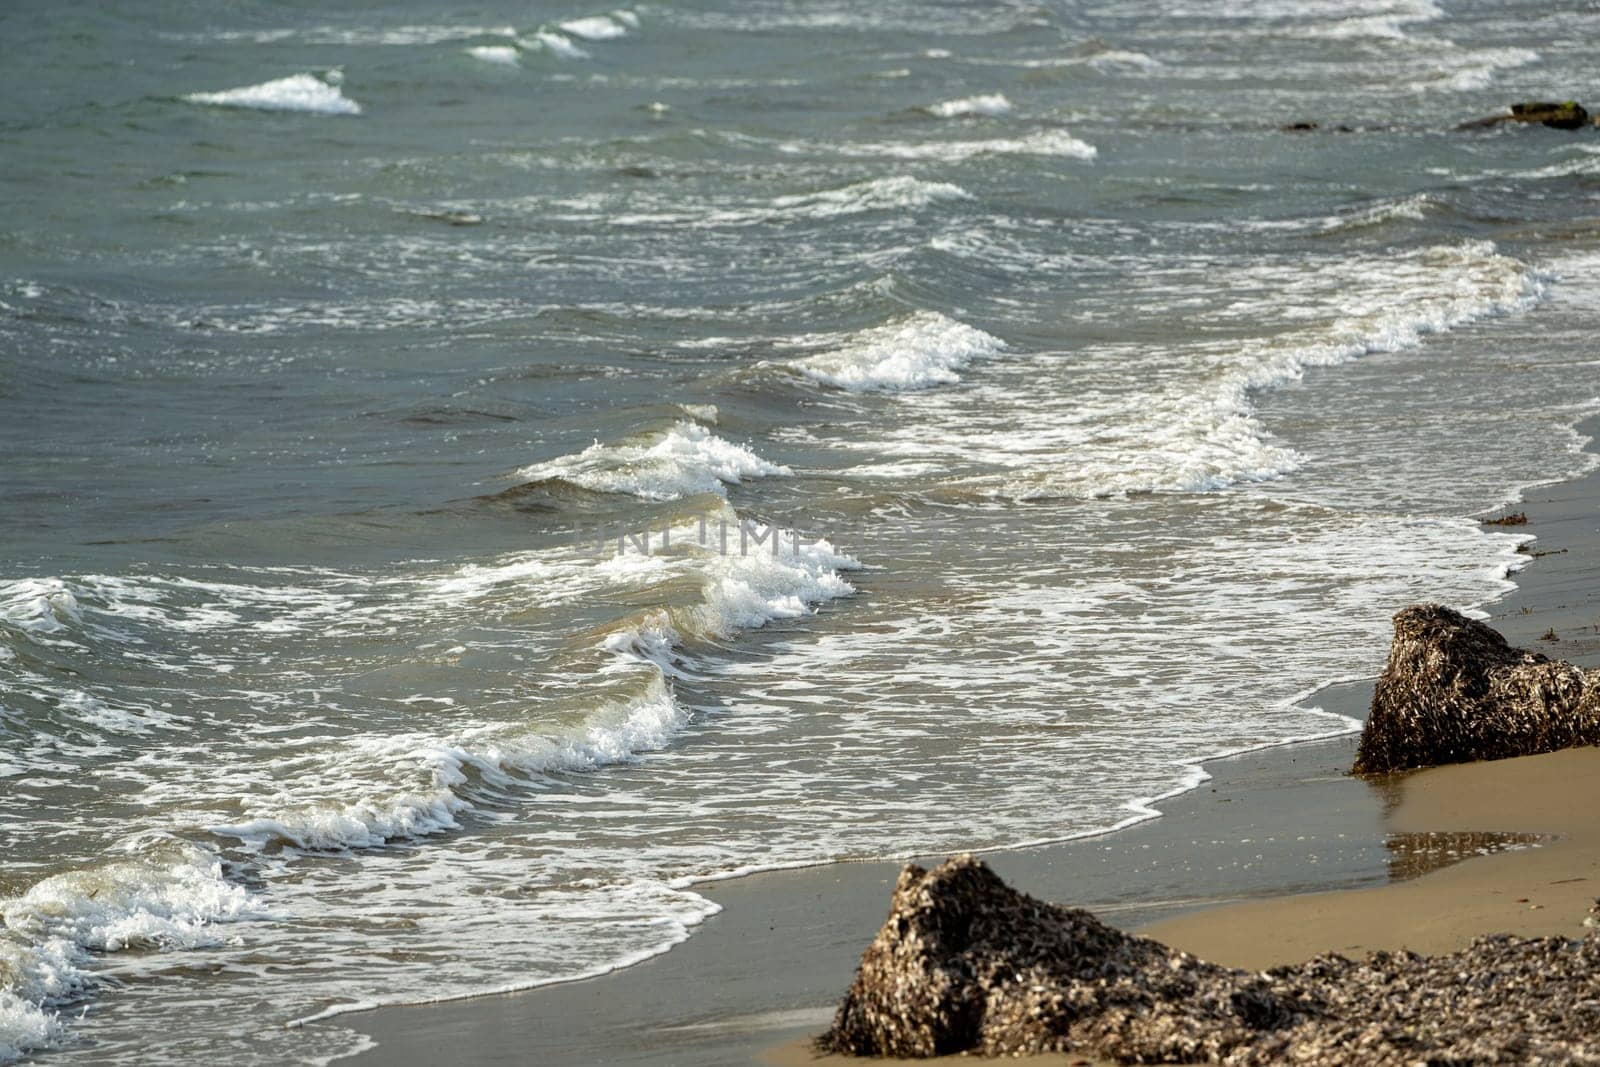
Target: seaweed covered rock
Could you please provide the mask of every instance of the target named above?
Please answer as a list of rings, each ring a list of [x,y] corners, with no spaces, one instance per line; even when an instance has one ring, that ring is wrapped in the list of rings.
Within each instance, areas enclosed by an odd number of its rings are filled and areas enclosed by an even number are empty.
[[[1574,101],[1558,102],[1545,102],[1536,101],[1511,104],[1509,113],[1490,116],[1462,124],[1462,129],[1483,128],[1509,124],[1534,124],[1564,130],[1575,130],[1591,124],[1591,116],[1584,107]]]
[[[1087,911],[1046,905],[1012,889],[978,859],[960,855],[930,872],[911,864],[904,869],[894,891],[890,916],[865,954],[856,977],[821,1044],[826,1049],[847,1054],[924,1057],[974,1050],[986,1055],[1081,1049],[1120,1050],[1132,1060],[1191,1062],[1221,1056],[1262,1026],[1285,1025],[1317,1009],[1288,992],[1275,996],[1262,982],[1104,925]]]
[[[1353,768],[1354,773],[1377,773],[1442,764],[1537,754],[1576,746],[1600,744],[1600,671],[1588,671],[1537,652],[1513,648],[1494,629],[1441,605],[1422,605],[1405,608],[1394,616],[1394,636],[1388,661],[1376,688]]]
[[[1368,1064],[1535,1062],[1546,1064],[1600,1063],[1600,940],[1482,938],[1463,952],[1437,957],[1380,953],[1358,963],[1335,955],[1258,974],[1225,968],[1106,926],[1086,911],[1044,904],[1010,888],[979,860],[962,855],[929,872],[909,865],[897,881],[889,917],[866,953],[820,1050],[854,1055],[916,1057],[972,1052],[991,1056],[1059,1052],[1101,1056],[1123,1063]]]

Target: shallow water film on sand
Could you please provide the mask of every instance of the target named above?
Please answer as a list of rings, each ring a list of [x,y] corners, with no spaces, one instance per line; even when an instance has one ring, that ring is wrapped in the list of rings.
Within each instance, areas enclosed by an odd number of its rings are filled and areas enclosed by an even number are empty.
[[[0,184],[0,1059],[134,1063],[327,1061],[361,1045],[342,1027],[292,1025],[369,1005],[457,997],[594,975],[671,949],[714,910],[696,884],[756,868],[1063,839],[1149,816],[1147,800],[1195,785],[1203,757],[1351,728],[1297,701],[1323,683],[1377,671],[1395,606],[1422,598],[1471,605],[1499,591],[1522,535],[1473,520],[1528,485],[1581,470],[1575,422],[1595,409],[1600,131],[1453,128],[1517,99],[1594,96],[1592,5],[1358,0],[1230,5],[712,0],[606,8],[488,2],[466,9],[399,0],[352,12],[266,4],[27,5],[0,13]]]

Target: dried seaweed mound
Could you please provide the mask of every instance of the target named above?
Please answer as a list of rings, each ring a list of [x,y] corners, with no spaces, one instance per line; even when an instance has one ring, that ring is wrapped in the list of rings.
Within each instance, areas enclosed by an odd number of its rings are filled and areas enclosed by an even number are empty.
[[[1437,604],[1405,608],[1394,616],[1394,636],[1387,665],[1379,680],[1353,768],[1354,773],[1381,773],[1400,769],[1537,754],[1575,746],[1600,744],[1600,671],[1589,671],[1535,652],[1513,648],[1492,628]]]
[[[1106,926],[1087,911],[1045,904],[1009,888],[978,859],[961,855],[930,872],[908,865],[897,881],[889,917],[868,950],[828,1032],[817,1041],[820,1050],[855,1055],[918,1057],[967,1052],[994,1056],[1056,1052],[1101,1056],[1123,1063],[1340,1064],[1394,1065],[1503,1063],[1600,1064],[1600,940],[1481,938],[1465,951],[1438,957],[1379,953],[1360,963],[1334,955],[1258,974],[1225,968]]]

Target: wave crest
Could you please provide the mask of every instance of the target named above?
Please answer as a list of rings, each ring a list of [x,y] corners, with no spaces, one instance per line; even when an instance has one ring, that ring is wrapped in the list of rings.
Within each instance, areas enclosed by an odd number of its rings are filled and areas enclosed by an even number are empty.
[[[1012,110],[1012,105],[1007,97],[999,93],[991,93],[950,100],[928,106],[925,110],[936,117],[945,118],[953,118],[975,116],[996,116],[1008,113]]]
[[[597,442],[579,454],[562,457],[522,469],[518,475],[533,480],[557,478],[593,491],[626,494],[649,500],[670,500],[702,493],[724,493],[727,484],[738,484],[748,478],[791,475],[790,469],[767,461],[744,446],[733,444],[693,421],[682,420],[663,433],[638,441],[609,444]]]

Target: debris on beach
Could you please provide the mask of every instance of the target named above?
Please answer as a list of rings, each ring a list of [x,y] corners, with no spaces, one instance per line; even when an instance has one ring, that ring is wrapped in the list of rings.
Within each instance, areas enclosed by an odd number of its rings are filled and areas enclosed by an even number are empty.
[[[1515,512],[1491,518],[1486,518],[1479,520],[1481,525],[1502,526],[1511,526],[1526,525],[1529,521],[1525,512]]]
[[[1443,764],[1529,755],[1600,743],[1600,670],[1589,671],[1538,652],[1515,648],[1491,627],[1440,605],[1417,605],[1394,615],[1394,636],[1388,661],[1377,685],[1352,770],[1358,774],[1381,773]]]
[[[1013,889],[973,856],[957,856],[930,872],[911,864],[899,876],[887,920],[865,954],[819,1050],[854,1055],[920,1058],[961,1053],[1001,1056],[1055,1052],[1104,1057],[1122,1063],[1334,1064],[1507,1063],[1575,1064],[1600,1062],[1600,935],[1582,939],[1483,937],[1464,950],[1439,957],[1380,952],[1358,962],[1336,955],[1257,973],[1222,967],[1105,925],[1087,911],[1040,902]]]

